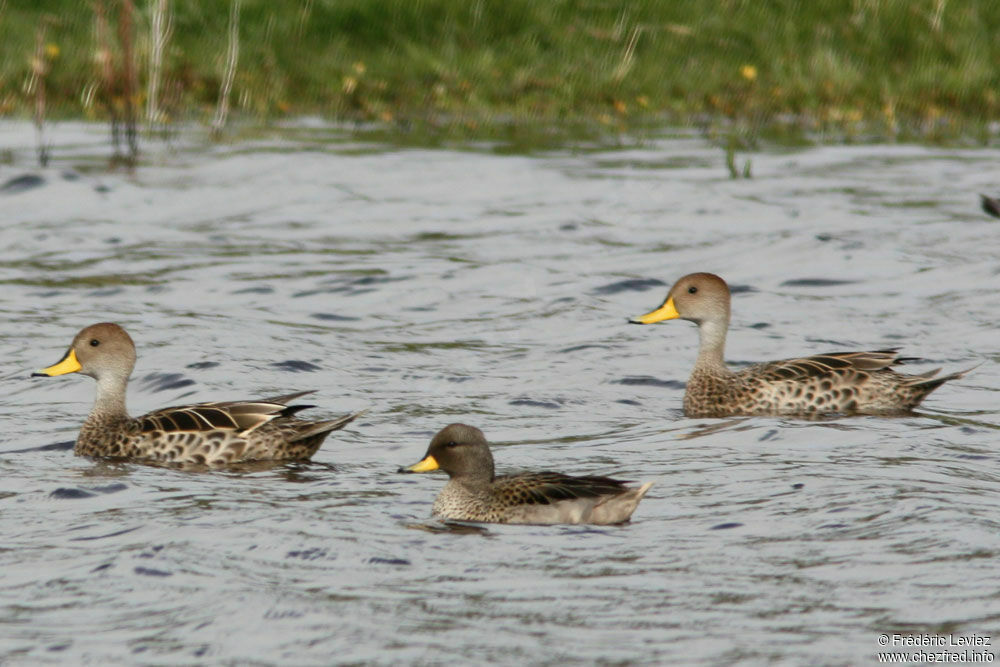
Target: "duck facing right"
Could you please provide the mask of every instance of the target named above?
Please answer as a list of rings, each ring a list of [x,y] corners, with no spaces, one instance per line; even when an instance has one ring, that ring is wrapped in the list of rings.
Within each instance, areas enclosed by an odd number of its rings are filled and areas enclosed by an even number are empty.
[[[677,318],[694,322],[698,326],[700,339],[698,356],[687,384],[683,404],[685,415],[689,417],[717,417],[755,415],[817,416],[831,414],[893,415],[909,413],[931,392],[946,382],[964,376],[970,369],[938,377],[938,369],[915,375],[899,374],[892,367],[913,359],[901,357],[897,348],[854,352],[836,352],[756,364],[735,372],[728,369],[724,360],[724,348],[730,320],[730,289],[722,278],[712,273],[692,273],[681,278],[675,283],[660,308],[628,321],[637,324],[650,324]]]

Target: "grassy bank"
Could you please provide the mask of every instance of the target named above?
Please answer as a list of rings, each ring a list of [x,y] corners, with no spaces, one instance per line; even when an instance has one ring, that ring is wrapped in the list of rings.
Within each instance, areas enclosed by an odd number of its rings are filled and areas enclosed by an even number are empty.
[[[231,93],[233,114],[263,119],[307,114],[480,137],[507,125],[578,126],[629,132],[649,125],[702,123],[762,130],[784,127],[843,135],[870,133],[885,137],[986,139],[988,123],[1000,117],[1000,3],[983,0],[769,0],[666,1],[624,0],[242,0],[238,24],[239,52]],[[121,58],[115,19],[123,0],[104,0],[114,38],[100,44],[92,0],[0,1],[0,114],[28,116],[35,105],[32,84],[44,77],[48,115],[101,118],[122,101],[114,86],[102,85],[102,52]],[[164,52],[158,105],[164,121],[212,118],[226,69],[230,4],[227,0],[170,0],[170,30]],[[136,0],[134,60],[139,77],[133,100],[143,112],[148,88],[153,0]]]

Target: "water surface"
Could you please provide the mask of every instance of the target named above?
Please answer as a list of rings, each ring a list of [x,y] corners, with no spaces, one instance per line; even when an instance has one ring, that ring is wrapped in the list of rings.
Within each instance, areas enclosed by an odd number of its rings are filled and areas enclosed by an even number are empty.
[[[67,123],[51,129],[54,164],[34,170],[30,126],[5,123],[0,136],[13,162],[0,166],[0,184],[33,175],[0,192],[3,388],[0,439],[0,661],[6,664],[438,662],[771,663],[872,663],[880,633],[988,634],[1000,643],[998,423],[1000,226],[978,209],[977,191],[994,192],[999,151],[887,146],[807,148],[754,154],[752,180],[729,180],[722,151],[695,135],[675,134],[626,148],[504,155],[490,149],[428,150],[365,144],[332,128],[294,128],[228,145],[211,145],[192,133],[150,146],[135,172],[108,171],[105,128]],[[176,403],[244,398],[315,388],[316,418],[368,407],[365,417],[330,438],[311,463],[201,474],[75,457],[66,447],[94,399],[89,377],[28,378],[30,371],[57,361],[79,327],[106,319],[125,325],[139,347],[128,403],[133,414]],[[923,359],[908,370],[979,368],[933,393],[916,416],[810,422],[781,418],[685,419],[680,401],[697,346],[693,324],[630,327],[625,320],[659,305],[673,279],[699,269],[723,274],[735,288],[728,358],[735,364],[833,350],[896,347]],[[477,424],[491,438],[500,470],[546,468],[656,482],[628,525],[617,527],[491,527],[451,531],[428,516],[442,476],[396,475],[396,467],[420,459],[433,432],[454,420]]]

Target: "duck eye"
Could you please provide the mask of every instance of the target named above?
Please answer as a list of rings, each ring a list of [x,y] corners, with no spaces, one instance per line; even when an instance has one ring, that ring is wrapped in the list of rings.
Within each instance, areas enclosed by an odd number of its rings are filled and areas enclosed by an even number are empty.
[[[452,448],[456,447],[458,443],[454,441],[448,441],[450,442],[446,443],[446,447],[451,448]]]
[[[100,341],[97,339],[91,339],[89,343],[91,347],[96,347],[100,345]]]
[[[698,289],[696,286],[692,286],[688,288],[688,293],[693,294],[697,293]]]

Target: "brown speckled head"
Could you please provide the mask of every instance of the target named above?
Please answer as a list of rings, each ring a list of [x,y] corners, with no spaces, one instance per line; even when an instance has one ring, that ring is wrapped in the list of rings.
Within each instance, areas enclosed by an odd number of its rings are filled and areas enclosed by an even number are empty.
[[[135,346],[129,334],[119,325],[112,323],[100,323],[86,327],[77,334],[65,356],[57,364],[40,370],[32,375],[55,376],[76,372],[95,378],[99,381],[106,377],[127,379],[134,368],[136,357]]]
[[[494,463],[486,438],[480,429],[471,426],[456,423],[446,426],[434,436],[423,459],[419,462],[402,470],[408,472],[425,472],[440,469],[447,473],[450,477],[489,482],[494,479]]]

